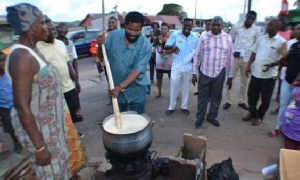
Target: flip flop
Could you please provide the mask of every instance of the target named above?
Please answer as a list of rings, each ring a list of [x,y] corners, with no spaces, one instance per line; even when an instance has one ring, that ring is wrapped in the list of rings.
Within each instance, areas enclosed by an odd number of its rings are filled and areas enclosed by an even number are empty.
[[[270,137],[276,137],[280,134],[279,131],[280,130],[273,130],[268,133]]]
[[[152,98],[156,99],[161,97],[161,95],[156,95]]]

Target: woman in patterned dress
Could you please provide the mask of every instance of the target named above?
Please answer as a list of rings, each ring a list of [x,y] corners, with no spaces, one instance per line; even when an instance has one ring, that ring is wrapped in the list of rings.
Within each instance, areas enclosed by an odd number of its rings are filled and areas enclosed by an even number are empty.
[[[48,63],[36,48],[36,42],[46,40],[48,32],[44,22],[44,16],[38,8],[28,3],[22,3],[14,6],[7,7],[7,20],[14,29],[16,34],[20,35],[19,43],[13,46],[10,53],[7,58],[6,71],[8,76],[12,83],[14,98],[14,106],[11,113],[13,126],[16,134],[23,146],[29,151],[35,172],[38,179],[70,179],[69,168],[69,156],[67,144],[67,139],[65,133],[65,116],[63,96],[61,88],[61,80],[55,68]]]

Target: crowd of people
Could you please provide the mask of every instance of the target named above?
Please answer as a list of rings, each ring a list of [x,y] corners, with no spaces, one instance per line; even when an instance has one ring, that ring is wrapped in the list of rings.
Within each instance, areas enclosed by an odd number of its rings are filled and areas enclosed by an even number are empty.
[[[206,29],[199,37],[191,32],[194,25],[192,19],[187,18],[182,21],[182,29],[176,31],[171,34],[167,23],[153,23],[151,36],[145,37],[142,33],[142,28],[145,23],[143,14],[133,10],[125,16],[125,29],[117,29],[118,20],[114,17],[109,18],[108,30],[98,37],[97,42],[98,46],[92,46],[91,51],[97,54],[97,65],[99,73],[106,72],[103,53],[101,48],[104,44],[115,87],[109,90],[109,99],[117,98],[120,111],[134,110],[139,114],[146,113],[146,97],[150,92],[150,84],[154,83],[154,73],[156,68],[156,82],[158,91],[154,98],[159,98],[163,95],[162,90],[163,74],[167,74],[170,80],[170,100],[164,115],[171,116],[176,109],[176,103],[181,90],[181,102],[180,109],[185,116],[190,115],[188,103],[191,82],[199,90],[193,94],[198,96],[195,128],[201,128],[205,119],[217,127],[221,125],[217,117],[223,94],[223,85],[227,86],[225,103],[222,108],[227,111],[234,102],[232,91],[238,71],[240,75],[239,96],[236,100],[238,105],[249,113],[240,118],[244,121],[252,121],[253,127],[262,124],[266,112],[269,108],[277,77],[281,74],[278,96],[279,101],[278,120],[275,130],[270,131],[271,138],[282,133],[284,137],[284,147],[291,149],[300,149],[300,88],[300,65],[299,61],[300,45],[300,25],[295,26],[294,30],[287,30],[287,16],[283,13],[267,22],[265,34],[261,34],[259,29],[254,23],[257,16],[256,11],[250,11],[246,14],[245,21],[235,25],[229,33],[223,31],[223,20],[219,15],[205,22]],[[7,7],[7,20],[20,38],[18,42],[12,45],[8,51],[1,51],[0,58],[0,115],[5,132],[9,133],[14,143],[14,151],[19,152],[25,147],[28,151],[38,179],[79,179],[78,171],[85,166],[86,159],[80,138],[84,135],[77,131],[74,124],[83,120],[80,103],[79,94],[81,90],[76,59],[77,55],[73,42],[66,37],[68,30],[67,25],[62,23],[55,27],[54,23],[36,7],[27,3],[23,3]],[[150,82],[146,74],[148,65],[150,69]],[[262,103],[256,108],[260,98]],[[0,142],[0,151],[3,146]]]

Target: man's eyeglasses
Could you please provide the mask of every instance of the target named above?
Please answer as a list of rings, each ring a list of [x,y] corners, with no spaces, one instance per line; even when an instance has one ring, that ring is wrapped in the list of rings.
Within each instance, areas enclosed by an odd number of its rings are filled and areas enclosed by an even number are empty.
[[[143,32],[141,31],[135,31],[127,29],[125,29],[126,32],[132,35],[139,35]]]

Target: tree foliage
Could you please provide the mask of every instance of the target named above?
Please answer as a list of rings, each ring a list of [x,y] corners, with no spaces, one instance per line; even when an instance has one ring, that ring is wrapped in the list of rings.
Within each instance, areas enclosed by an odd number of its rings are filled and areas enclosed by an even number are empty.
[[[172,3],[168,4],[164,4],[163,7],[163,9],[156,15],[167,15],[176,16],[180,16],[180,13],[184,12],[183,11],[183,7],[180,5]]]

